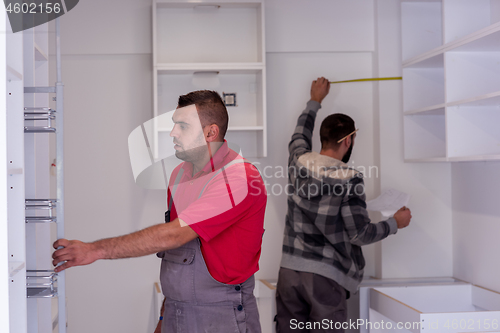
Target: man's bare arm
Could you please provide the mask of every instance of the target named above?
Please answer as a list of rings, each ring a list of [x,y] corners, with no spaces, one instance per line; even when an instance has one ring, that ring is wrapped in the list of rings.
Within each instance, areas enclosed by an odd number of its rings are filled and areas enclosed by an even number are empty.
[[[112,259],[138,257],[155,253],[160,251],[177,248],[199,236],[188,226],[184,223],[181,224],[179,219],[176,219],[169,223],[164,223],[152,226],[136,232],[122,236],[104,239],[90,243],[86,243],[76,240],[59,239],[52,245],[56,248],[63,247],[53,253],[53,265],[56,266],[59,262],[67,261],[54,269],[58,272],[74,266],[88,265],[99,259]]]

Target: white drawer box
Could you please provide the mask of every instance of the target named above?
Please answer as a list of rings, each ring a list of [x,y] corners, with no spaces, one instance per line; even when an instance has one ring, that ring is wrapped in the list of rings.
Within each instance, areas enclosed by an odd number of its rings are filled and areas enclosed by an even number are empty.
[[[430,285],[408,286],[378,287],[370,288],[369,315],[369,332],[389,332],[387,331],[420,333],[429,332],[449,333],[472,332],[500,332],[500,294],[480,287],[465,283],[454,283],[446,285]]]

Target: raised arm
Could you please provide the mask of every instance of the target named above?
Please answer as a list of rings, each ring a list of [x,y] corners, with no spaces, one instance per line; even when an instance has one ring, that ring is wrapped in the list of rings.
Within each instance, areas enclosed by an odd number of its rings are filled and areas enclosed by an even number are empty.
[[[52,245],[56,248],[63,247],[53,252],[53,265],[55,266],[61,262],[67,261],[54,269],[58,272],[74,266],[88,265],[99,259],[112,259],[138,257],[147,255],[162,251],[179,247],[199,236],[188,226],[180,223],[180,219],[176,219],[169,223],[164,223],[152,226],[136,232],[122,236],[99,240],[91,243],[87,243],[76,240],[59,239]]]
[[[312,98],[308,102],[306,108],[298,118],[297,125],[291,139],[289,146],[290,159],[296,158],[305,153],[312,150],[312,135],[317,112],[321,107],[321,102],[328,94],[330,87],[329,80],[322,77],[312,82],[310,94]]]

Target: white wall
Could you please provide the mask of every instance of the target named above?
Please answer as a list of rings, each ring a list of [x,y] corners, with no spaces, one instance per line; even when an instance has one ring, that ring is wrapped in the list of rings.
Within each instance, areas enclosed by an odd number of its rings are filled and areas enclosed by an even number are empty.
[[[374,35],[373,31],[374,17],[372,0],[340,1],[316,1],[312,2],[273,0],[266,0],[266,42],[268,77],[268,158],[263,160],[263,165],[286,168],[288,156],[287,146],[299,115],[308,99],[311,81],[320,76],[324,76],[331,80],[341,80],[368,77],[372,75],[373,65]],[[374,152],[376,139],[373,125],[373,85],[363,83],[332,86],[330,94],[323,102],[322,108],[317,117],[313,145],[314,150],[319,151],[320,146],[318,130],[322,120],[330,113],[341,112],[351,115],[360,129],[351,161],[354,166],[369,170],[370,165],[379,168]],[[277,278],[281,256],[282,236],[286,211],[286,196],[269,195],[266,217],[266,236],[263,243],[263,255],[260,263],[262,268],[256,275],[261,278]],[[364,248],[367,259],[366,275],[375,275],[375,250],[373,246]],[[367,194],[371,199],[378,191],[379,180],[374,170],[372,176],[366,175]],[[274,184],[286,185],[287,178],[269,177],[271,193]]]
[[[380,143],[381,189],[392,188],[411,194],[410,207],[413,217],[409,227],[398,231],[395,237],[390,237],[381,243],[381,262],[379,278],[392,278],[446,276],[452,276],[451,223],[451,168],[449,164],[429,163],[404,163],[402,101],[401,81],[378,82],[379,96],[378,112],[380,116]],[[377,39],[378,73],[379,77],[401,76],[400,0],[377,0]]]
[[[271,53],[267,55],[268,75],[268,105],[269,115],[268,120],[269,128],[269,156],[264,162],[271,167],[265,176],[273,176],[272,170],[286,169],[288,157],[287,147],[298,118],[310,96],[309,93],[312,80],[322,75],[333,80],[339,77],[366,77],[371,75],[372,65],[372,54],[367,53]],[[373,147],[372,106],[372,86],[369,84],[333,86],[329,95],[325,99],[316,121],[313,144],[313,150],[320,151],[319,128],[322,120],[331,113],[340,112],[348,114],[354,118],[359,131],[350,164],[367,170],[374,165]],[[286,195],[279,195],[279,189],[287,184],[287,178],[265,177],[269,184],[268,189],[270,193],[267,211],[266,228],[270,228],[272,232],[267,231],[264,240],[263,257],[261,261],[261,270],[257,275],[266,278],[276,278],[281,258],[281,249],[286,210]],[[375,170],[371,176],[366,178],[367,195],[373,197],[373,183],[377,181]]]
[[[63,79],[65,86],[65,95],[66,223],[67,238],[88,241],[125,234],[162,222],[166,195],[161,191],[146,191],[137,186],[133,180],[128,152],[128,136],[135,127],[151,118],[152,105],[150,95],[152,78],[150,73],[151,63],[149,55],[93,55],[89,56],[63,56]],[[87,332],[104,330],[130,332],[143,331],[148,325],[151,312],[153,283],[158,279],[159,267],[157,257],[149,256],[144,258],[115,261],[102,261],[89,266],[70,269],[67,274],[68,319],[69,332]]]
[[[307,2],[300,0],[266,0],[266,26],[267,52],[365,52],[374,50],[374,41],[373,28],[374,20],[372,0],[351,0],[347,1],[331,0],[315,0]]]
[[[152,46],[151,27],[151,0],[111,0],[101,1],[91,0],[89,1],[80,1],[76,7],[69,13],[61,17],[62,27],[61,36],[63,53],[72,55],[119,54],[150,54]]]
[[[68,238],[89,241],[128,233],[162,222],[165,205],[165,193],[161,191],[147,191],[137,186],[133,179],[128,152],[128,136],[133,129],[152,117],[151,2],[147,0],[139,1],[82,1],[69,13],[61,17],[63,65],[62,72],[65,89],[66,234]],[[143,258],[98,262],[91,265],[70,269],[67,273],[67,296],[68,332],[152,332],[153,283],[158,280],[159,263],[155,255]]]

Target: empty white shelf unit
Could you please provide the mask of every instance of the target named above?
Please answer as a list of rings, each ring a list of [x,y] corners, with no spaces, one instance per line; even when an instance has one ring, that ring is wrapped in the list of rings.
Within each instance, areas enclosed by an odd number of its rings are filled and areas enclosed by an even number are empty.
[[[267,155],[266,100],[266,78],[264,24],[264,7],[261,1],[228,1],[204,2],[153,0],[153,61],[154,117],[176,109],[178,96],[196,90],[208,89],[223,93],[236,93],[236,106],[228,106],[229,126],[226,139],[239,145],[244,156],[263,157]],[[159,127],[154,132],[169,132],[169,128]],[[158,139],[155,134],[155,148]]]
[[[500,0],[402,0],[402,42],[405,160],[411,162],[440,162],[494,160],[500,159],[500,133],[497,129],[500,119],[500,44]]]

